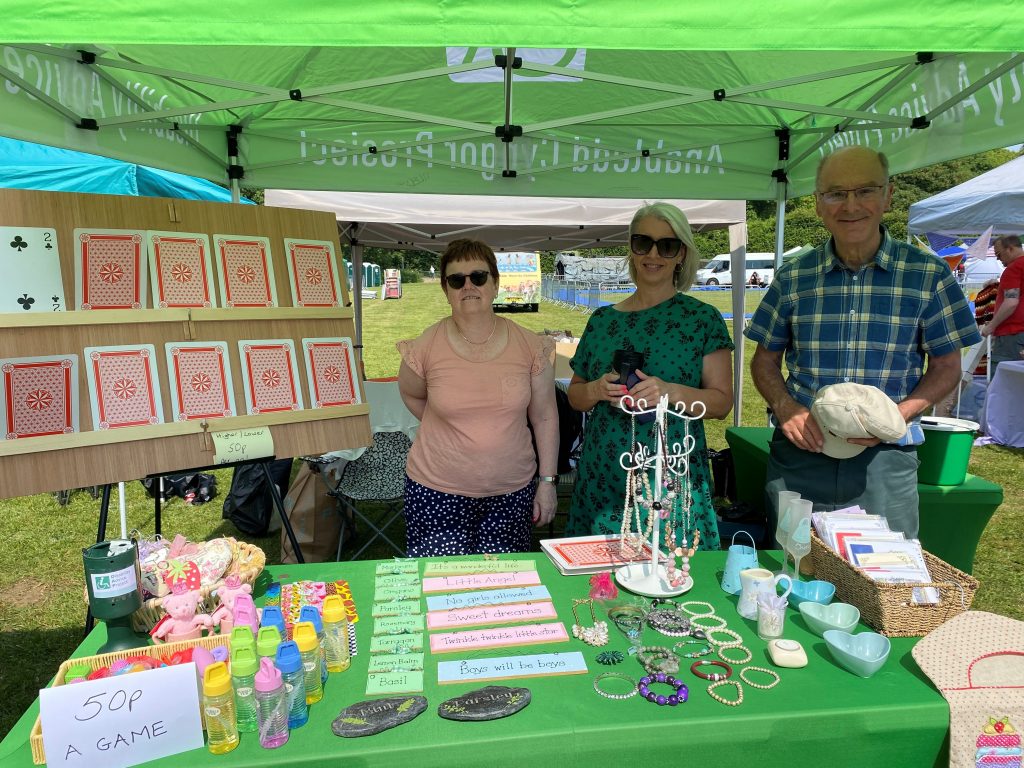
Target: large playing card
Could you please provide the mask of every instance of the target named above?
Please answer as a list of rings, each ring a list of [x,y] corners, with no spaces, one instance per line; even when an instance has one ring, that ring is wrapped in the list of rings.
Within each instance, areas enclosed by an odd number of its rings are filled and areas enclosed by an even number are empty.
[[[284,241],[293,306],[300,307],[324,307],[341,306],[342,295],[335,253],[334,244],[328,241],[308,240],[285,238]]]
[[[147,231],[150,268],[153,284],[153,302],[155,308],[186,307],[212,307],[217,305],[214,297],[209,238],[203,233],[187,233]]]
[[[361,402],[356,384],[356,369],[352,343],[350,338],[302,338],[301,343],[309,384],[309,388],[314,408],[346,405]]]
[[[5,226],[0,229],[0,312],[41,312],[62,311],[66,309],[56,234],[53,228],[15,227]]]
[[[99,430],[163,423],[163,413],[156,365],[155,348],[150,344],[85,348],[86,370],[89,389],[94,428]]]
[[[74,354],[0,359],[0,389],[3,405],[0,421],[4,438],[10,439],[77,432],[79,428],[78,407],[78,356]]]
[[[264,237],[215,234],[213,238],[223,307],[265,307],[278,306],[274,273],[269,239]]]
[[[289,339],[272,340],[242,340],[238,341],[247,413],[254,414],[302,409],[304,407],[298,380],[298,373],[293,342]]]
[[[83,310],[118,309],[145,309],[147,292],[146,232],[139,230],[110,230],[90,228],[74,229],[76,294],[76,308]]]
[[[171,399],[174,421],[208,418],[235,416],[235,411],[227,343],[220,341],[201,342],[173,342],[165,344],[169,379],[172,389]]]

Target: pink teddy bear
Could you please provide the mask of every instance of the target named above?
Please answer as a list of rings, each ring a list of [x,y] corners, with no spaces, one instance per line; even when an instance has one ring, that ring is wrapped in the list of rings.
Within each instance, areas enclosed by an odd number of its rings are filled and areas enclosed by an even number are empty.
[[[223,585],[217,589],[217,596],[220,600],[220,604],[212,615],[212,624],[219,626],[219,634],[230,634],[234,625],[234,618],[235,604],[238,597],[244,594],[251,594],[252,590],[251,585],[242,583],[237,574],[231,574],[225,580]]]
[[[155,627],[152,633],[154,639],[169,642],[197,639],[201,637],[203,629],[212,629],[213,623],[210,615],[197,612],[201,597],[200,590],[188,590],[186,583],[178,581],[171,585],[171,594],[162,599],[162,604],[168,616]]]

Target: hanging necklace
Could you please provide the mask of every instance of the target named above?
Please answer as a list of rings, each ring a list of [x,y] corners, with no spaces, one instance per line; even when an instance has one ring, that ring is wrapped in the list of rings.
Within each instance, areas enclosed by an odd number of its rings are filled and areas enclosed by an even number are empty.
[[[481,342],[474,342],[468,339],[462,332],[457,322],[454,317],[450,318],[455,326],[460,337],[469,344],[476,346],[482,346],[489,342],[495,333],[496,327],[497,315],[494,315],[493,319],[492,328],[487,338]]]

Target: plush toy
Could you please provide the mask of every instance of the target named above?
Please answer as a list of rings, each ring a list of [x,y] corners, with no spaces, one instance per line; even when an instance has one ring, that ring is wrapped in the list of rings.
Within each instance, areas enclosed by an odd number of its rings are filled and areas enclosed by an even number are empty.
[[[192,561],[171,561],[174,568],[165,578],[172,593],[162,598],[162,605],[168,616],[161,620],[151,632],[151,636],[156,640],[168,642],[197,639],[202,636],[202,629],[213,629],[212,617],[204,613],[197,613],[201,599],[199,570]]]
[[[212,615],[212,623],[218,627],[219,634],[230,634],[234,625],[235,604],[238,597],[243,594],[248,595],[253,591],[251,585],[242,583],[237,574],[231,574],[225,580],[223,585],[217,589],[216,594],[220,601],[219,605]]]

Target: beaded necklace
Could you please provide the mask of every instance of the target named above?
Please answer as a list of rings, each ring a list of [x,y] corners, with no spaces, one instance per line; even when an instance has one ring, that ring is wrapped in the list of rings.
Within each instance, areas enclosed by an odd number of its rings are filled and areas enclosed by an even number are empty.
[[[675,459],[670,458],[668,437],[664,424],[660,424],[663,468],[667,471],[664,482],[665,496],[670,502],[671,510],[667,517],[665,535],[665,547],[669,555],[667,562],[666,575],[670,585],[674,587],[681,587],[689,577],[690,560],[699,545],[700,535],[699,529],[694,528],[691,547],[690,541],[692,498],[690,478],[689,452],[692,448],[688,420],[684,420],[684,435],[682,445],[685,452],[681,458],[682,470],[678,474],[670,475],[668,471],[670,466],[674,466]],[[681,559],[680,568],[676,567],[676,557]]]
[[[639,457],[640,461],[632,461],[627,471],[626,488],[621,527],[620,546],[632,556],[642,553],[645,542],[649,540],[653,527],[654,521],[652,505],[653,496],[651,492],[650,481],[642,459],[645,451],[636,438],[636,416],[631,414],[630,420],[631,432],[630,438],[631,458]],[[646,525],[641,517],[641,509],[647,510]]]
[[[660,417],[653,423],[651,436],[656,438],[660,453],[653,460],[646,445],[639,443],[636,437],[636,414],[630,411],[630,452],[621,456],[620,461],[627,474],[622,517],[620,543],[625,555],[638,556],[657,525],[664,523],[664,548],[668,555],[666,559],[666,578],[673,588],[683,587],[689,577],[690,560],[700,545],[700,531],[691,513],[693,500],[689,459],[696,441],[689,428],[689,417],[682,414],[684,432],[682,442],[670,447],[666,426],[667,411],[658,410]],[[650,471],[657,473],[659,463],[662,477],[657,496],[651,486]],[[693,403],[701,409],[692,418],[700,418],[703,414],[703,403]],[[680,566],[676,566],[676,558],[680,558]]]

